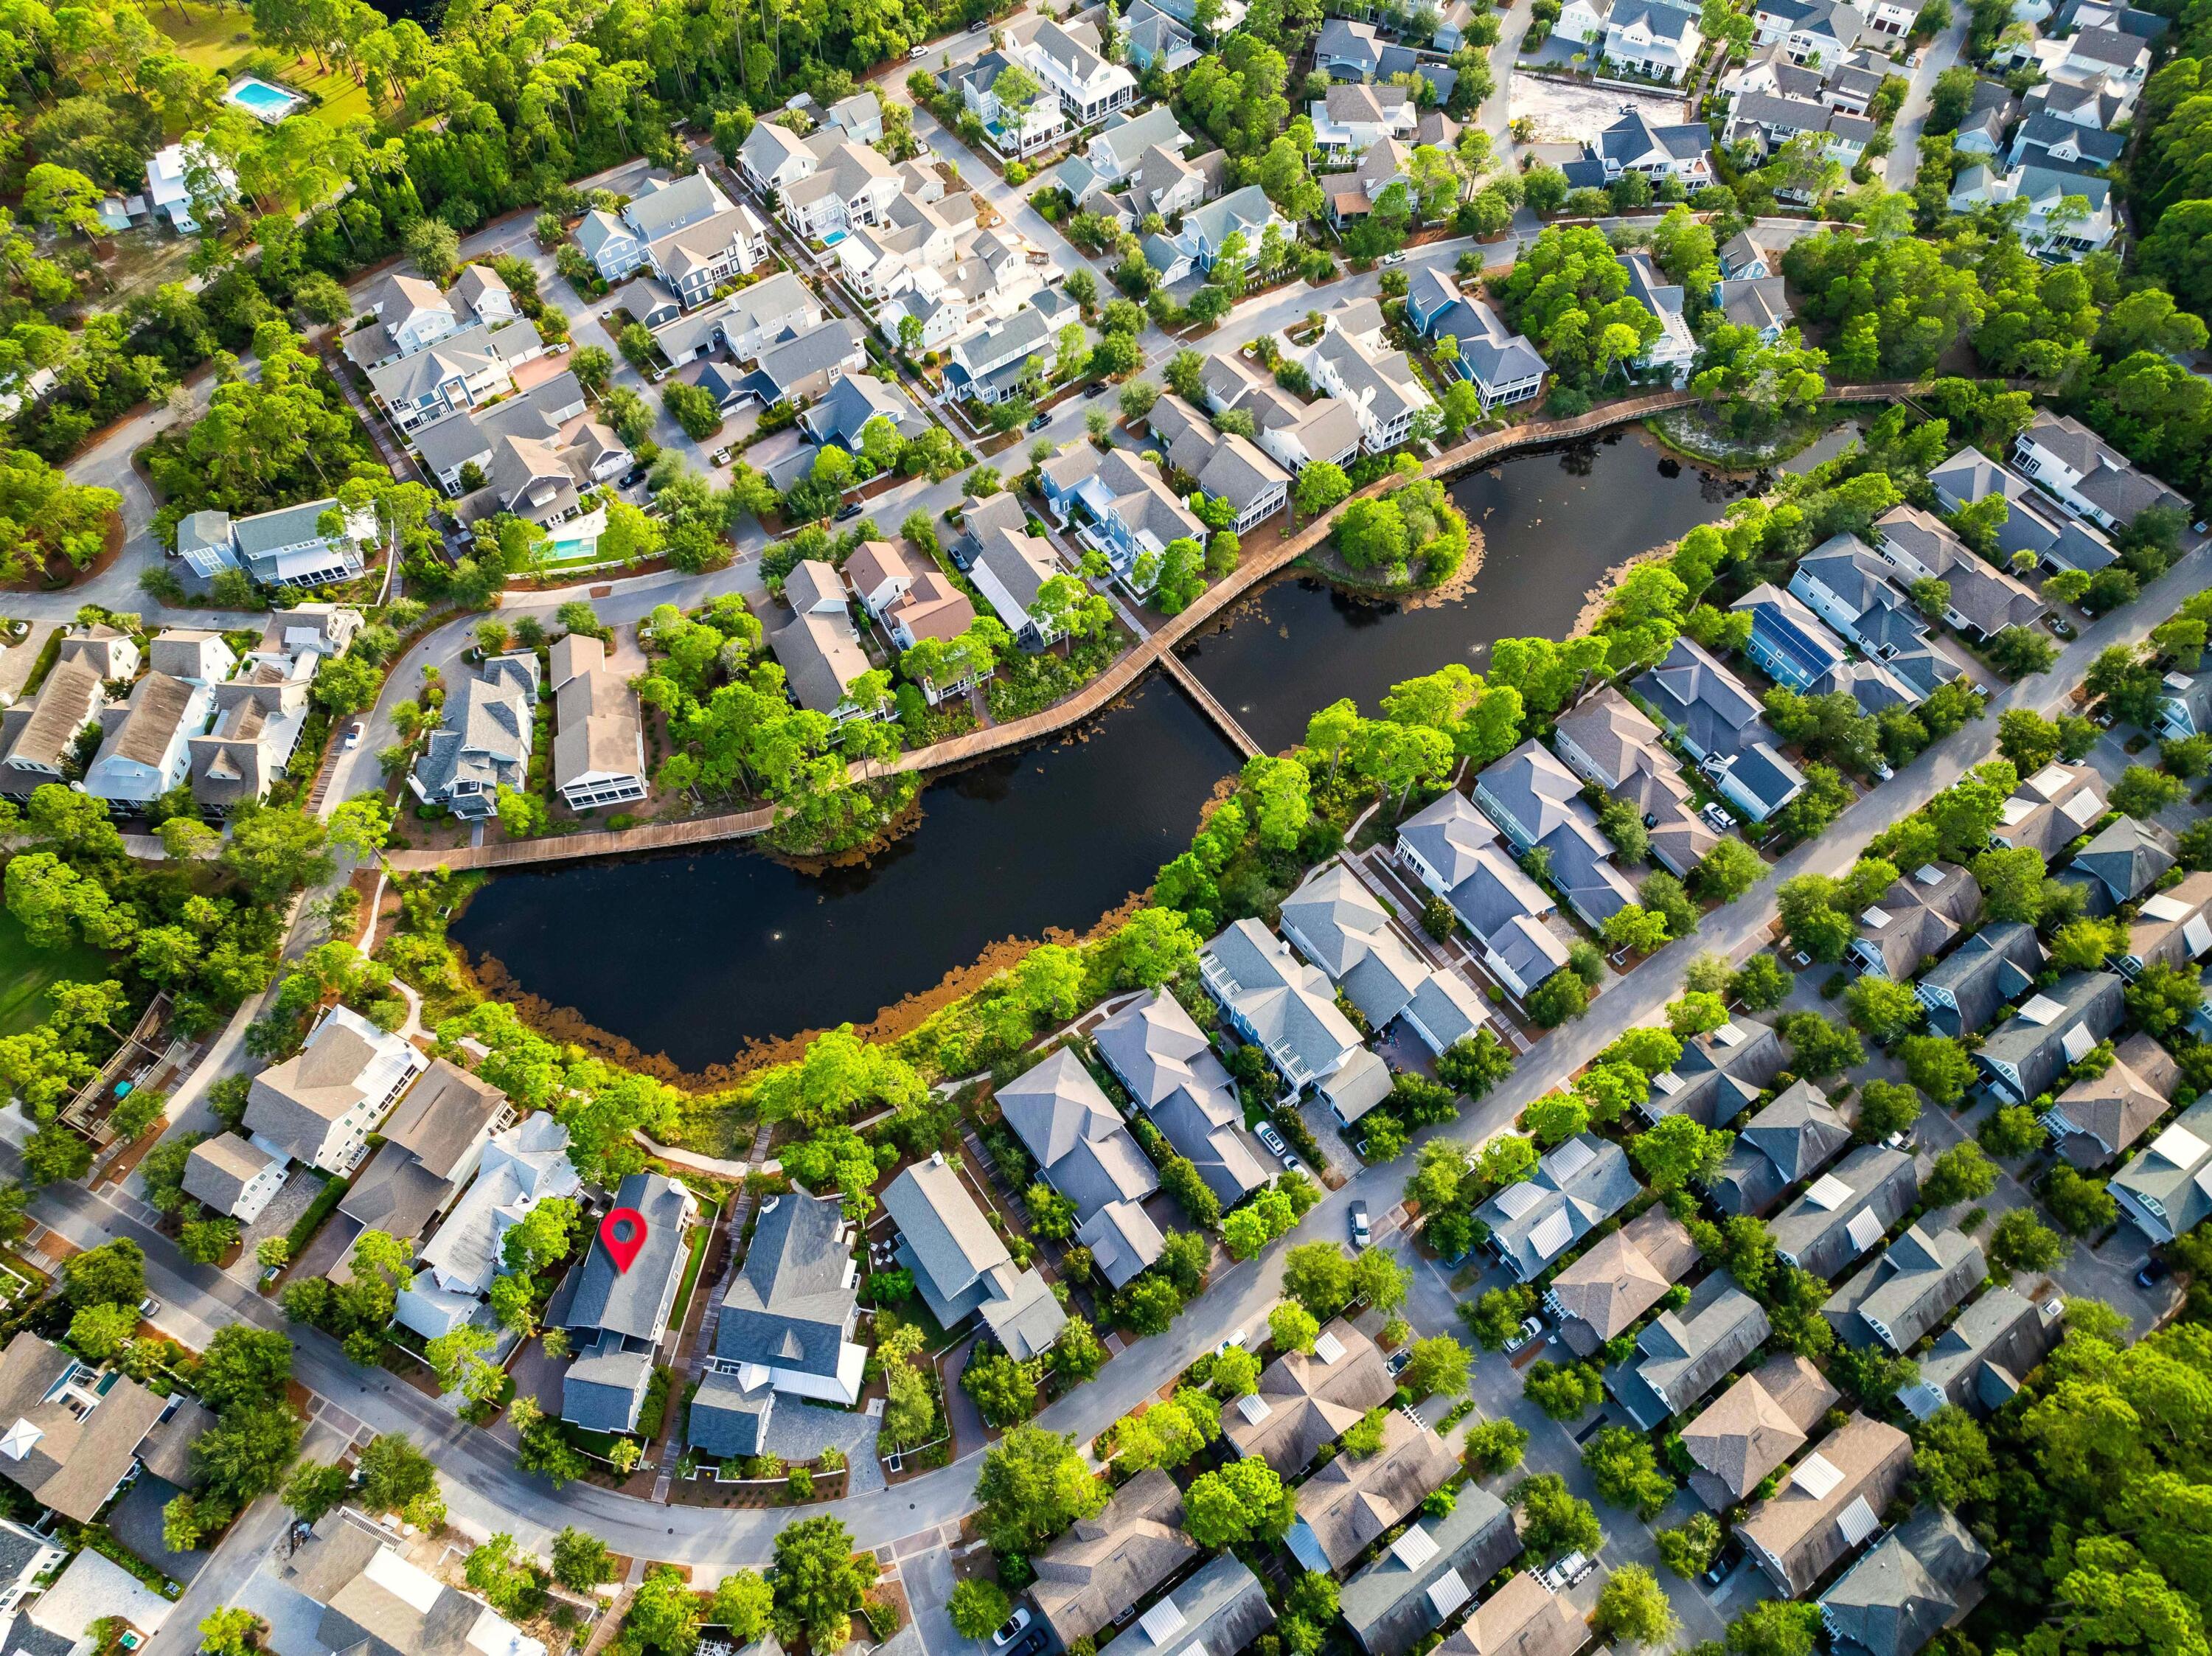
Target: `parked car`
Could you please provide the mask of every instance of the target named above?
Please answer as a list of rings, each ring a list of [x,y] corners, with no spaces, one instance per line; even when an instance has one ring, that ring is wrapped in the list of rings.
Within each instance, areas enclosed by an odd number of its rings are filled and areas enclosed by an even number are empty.
[[[161,1302],[157,1299],[150,1295],[142,1300],[137,1308],[142,1318],[149,1319],[157,1315],[162,1308]]]
[[[927,55],[929,48],[927,43],[915,45],[910,48],[908,55],[910,61],[921,59]]]
[[[1745,1556],[1741,1544],[1732,1538],[1721,1550],[1701,1578],[1706,1585],[1716,1587],[1722,1584]]]
[[[1394,268],[1402,265],[1405,262],[1405,255],[1401,251],[1385,255],[1378,260],[1378,265],[1382,268]]]
[[[343,742],[343,747],[349,750],[356,749],[359,746],[365,734],[365,722],[357,719],[348,727]]]
[[[1031,1620],[1031,1613],[1026,1606],[1016,1608],[1012,1615],[993,1635],[994,1646],[1003,1647],[1010,1643],[1028,1627]]]
[[[624,489],[635,487],[643,482],[648,474],[648,468],[638,464],[624,473],[618,482],[617,487]]]
[[[1029,422],[1026,429],[1030,432],[1036,432],[1043,429],[1050,422],[1050,415],[1041,411]]]
[[[1355,1247],[1364,1249],[1370,1245],[1370,1238],[1368,1207],[1364,1201],[1355,1201],[1350,1206],[1350,1228],[1352,1243]]]
[[[1572,1586],[1590,1574],[1596,1565],[1595,1560],[1577,1550],[1559,1559],[1539,1574],[1538,1580],[1547,1590],[1557,1592]]]
[[[1704,822],[1717,834],[1726,834],[1735,827],[1735,819],[1727,810],[1717,804],[1709,803],[1701,810],[1700,815]]]
[[[1540,1316],[1531,1315],[1522,1321],[1515,1335],[1504,1348],[1506,1356],[1516,1355],[1543,1335],[1544,1327]]]
[[[1394,1377],[1401,1374],[1410,1362],[1412,1351],[1409,1347],[1402,1347],[1390,1354],[1387,1361],[1388,1372]]]
[[[1280,1159],[1284,1170],[1287,1173],[1304,1173],[1304,1164],[1295,1154],[1285,1154]]]
[[[1281,1157],[1289,1155],[1289,1147],[1279,1131],[1270,1122],[1262,1121],[1255,1130],[1256,1135],[1265,1148],[1273,1156]]]
[[[835,515],[835,521],[841,522],[848,520],[860,515],[865,509],[861,502],[853,501],[840,508]]]
[[[1239,1327],[1215,1348],[1214,1354],[1217,1357],[1224,1355],[1230,1349],[1242,1349],[1247,1338],[1247,1330]]]
[[[2136,1274],[2136,1281],[2140,1287],[2148,1289],[2155,1286],[2171,1275],[2171,1267],[2164,1259],[2154,1254],[2148,1259]]]

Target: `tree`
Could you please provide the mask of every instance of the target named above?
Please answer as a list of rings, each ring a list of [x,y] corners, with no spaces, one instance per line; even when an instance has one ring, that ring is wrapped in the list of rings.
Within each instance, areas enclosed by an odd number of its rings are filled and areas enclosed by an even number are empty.
[[[1014,1427],[986,1453],[975,1489],[980,1532],[1000,1552],[1032,1553],[1077,1520],[1095,1516],[1107,1499],[1107,1489],[1092,1476],[1070,1436],[1054,1434],[1029,1424]]]
[[[1310,1352],[1319,1333],[1319,1321],[1304,1306],[1294,1301],[1283,1301],[1269,1313],[1270,1339],[1278,1353]]]
[[[342,1464],[323,1464],[303,1460],[296,1464],[283,1487],[282,1498],[301,1520],[312,1525],[345,1499],[350,1489],[349,1473]]]
[[[671,1656],[687,1656],[698,1647],[698,1602],[682,1574],[672,1566],[659,1565],[650,1568],[632,1599],[624,1624],[625,1637]]]
[[[1953,1146],[1936,1158],[1921,1191],[1923,1203],[1930,1209],[1948,1206],[1961,1201],[1978,1200],[1987,1195],[1996,1184],[1998,1171],[1978,1143],[1969,1141]]]
[[[1578,1418],[1602,1401],[1602,1382],[1596,1370],[1585,1363],[1559,1366],[1545,1358],[1532,1363],[1524,1380],[1524,1393],[1552,1418],[1564,1422]]]
[[[2179,778],[2138,764],[2126,767],[2120,781],[2112,787],[2109,801],[2113,809],[2140,820],[2149,821],[2181,800],[2187,792],[2185,784]]]
[[[1352,1262],[1336,1243],[1316,1242],[1291,1248],[1285,1258],[1284,1290],[1318,1319],[1332,1318],[1352,1298],[1353,1289]]]
[[[1521,1462],[1528,1436],[1527,1430],[1508,1418],[1471,1424],[1465,1434],[1462,1460],[1470,1474],[1476,1477],[1491,1476],[1510,1469]]]
[[[2075,1237],[2094,1234],[2111,1226],[2118,1217],[2118,1206],[2105,1184],[2087,1179],[2070,1166],[2062,1163],[2053,1168],[2046,1179],[2041,1193],[2045,1205],[2063,1228]]]
[[[1911,1086],[1875,1079],[1868,1081],[1861,1089],[1857,1136],[1866,1143],[1875,1143],[1893,1134],[1909,1131],[1918,1119],[1922,1107],[1920,1094]]]
[[[1977,1135],[1983,1148],[1998,1159],[2016,1159],[2027,1155],[2045,1143],[2045,1132],[2035,1111],[2023,1105],[1997,1107],[1983,1123]]]
[[[419,1499],[436,1493],[435,1470],[428,1459],[407,1439],[396,1434],[383,1434],[372,1440],[356,1457],[356,1468],[361,1478],[357,1491],[362,1507],[374,1515],[402,1511]]]
[[[571,1526],[563,1528],[555,1538],[551,1548],[552,1573],[555,1580],[574,1592],[588,1592],[615,1578],[613,1554],[598,1537]]]
[[[1028,1419],[1036,1412],[1037,1399],[1036,1382],[1027,1366],[1002,1352],[973,1357],[961,1380],[962,1388],[974,1398],[985,1420],[994,1426],[1010,1426]]]
[[[1414,1342],[1401,1378],[1402,1386],[1417,1396],[1455,1396],[1467,1390],[1469,1360],[1468,1350],[1449,1335],[1440,1335]]]
[[[136,1307],[116,1304],[87,1305],[76,1312],[69,1325],[68,1339],[82,1355],[95,1363],[106,1363],[131,1342],[136,1332],[138,1317]]]
[[[1219,1550],[1242,1542],[1273,1540],[1286,1531],[1295,1513],[1295,1498],[1263,1459],[1240,1459],[1196,1477],[1186,1493],[1184,1529],[1201,1548]]]
[[[1686,1113],[1667,1116],[1630,1142],[1631,1155],[1652,1188],[1663,1193],[1692,1182],[1709,1183],[1717,1176],[1734,1142],[1733,1132],[1705,1128]]]
[[[1723,903],[1732,902],[1750,889],[1765,873],[1766,866],[1757,852],[1738,838],[1728,837],[1718,840],[1697,867],[1691,884],[1698,896]]]
[[[1513,1491],[1512,1501],[1521,1510],[1521,1536],[1527,1551],[1534,1558],[1547,1562],[1573,1550],[1594,1556],[1603,1545],[1603,1530],[1592,1507],[1572,1495],[1559,1475],[1546,1472],[1526,1478]]]
[[[1729,1656],[1808,1656],[1821,1625],[1820,1607],[1815,1604],[1767,1599],[1752,1606],[1729,1625],[1723,1641]]]
[[[840,1649],[850,1635],[851,1616],[860,1608],[863,1592],[875,1582],[878,1570],[872,1553],[855,1553],[848,1531],[839,1520],[824,1515],[803,1520],[780,1529],[775,1544],[775,1598],[780,1623],[797,1626],[813,1649]]]
[[[1387,1252],[1372,1247],[1363,1249],[1351,1262],[1350,1277],[1352,1298],[1363,1301],[1377,1312],[1389,1315],[1402,1304],[1411,1283],[1411,1272]]]
[[[1616,1568],[1601,1592],[1591,1622],[1601,1638],[1645,1646],[1658,1645],[1671,1638],[1680,1626],[1664,1590],[1649,1569],[1632,1564]]]
[[[1710,1513],[1699,1512],[1675,1528],[1656,1532],[1655,1538],[1662,1564],[1674,1574],[1684,1579],[1695,1579],[1711,1567],[1723,1544],[1723,1533],[1717,1520]]]
[[[1650,1441],[1642,1434],[1628,1427],[1618,1426],[1606,1428],[1583,1448],[1582,1465],[1591,1473],[1598,1495],[1611,1505],[1635,1508],[1639,1517],[1648,1521],[1667,1505],[1674,1494],[1675,1484],[1660,1469]]]
[[[2046,1271],[2057,1264],[2067,1249],[2060,1236],[2039,1222],[2031,1208],[2011,1209],[2000,1216],[1990,1239],[1988,1252],[1992,1261],[2011,1269],[2031,1271]]]
[[[1948,1107],[1958,1102],[1978,1074],[1972,1059],[1957,1041],[1944,1036],[1913,1035],[1900,1040],[1896,1051],[1913,1085],[1936,1102]]]
[[[70,1257],[63,1265],[64,1299],[74,1307],[113,1303],[135,1307],[145,1297],[144,1255],[138,1244],[125,1237]]]
[[[246,1656],[263,1627],[262,1618],[255,1612],[240,1605],[216,1610],[198,1624],[201,1640],[199,1649],[204,1656]]]
[[[2203,1006],[2205,998],[2199,968],[2192,963],[2178,967],[2155,959],[2147,963],[2125,989],[2125,1003],[2129,1016],[2138,1028],[2153,1037],[2171,1043]]]
[[[980,1640],[988,1636],[1006,1620],[1011,1610],[1005,1594],[995,1583],[975,1578],[956,1582],[946,1604],[955,1629],[965,1637]]]
[[[1911,985],[1870,975],[1858,978],[1845,993],[1845,1004],[1852,1024],[1882,1046],[1888,1046],[1920,1024],[1925,1011]]]

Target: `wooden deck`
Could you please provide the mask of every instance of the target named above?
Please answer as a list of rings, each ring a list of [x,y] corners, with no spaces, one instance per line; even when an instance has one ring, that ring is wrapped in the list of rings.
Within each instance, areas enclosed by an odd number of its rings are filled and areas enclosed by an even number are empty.
[[[1245,557],[1235,572],[1211,585],[1187,610],[1166,620],[1090,683],[1048,709],[877,761],[856,762],[850,772],[854,781],[952,767],[1033,743],[1076,725],[1105,710],[1154,665],[1164,664],[1229,738],[1249,757],[1260,749],[1225,707],[1172,655],[1175,650],[1251,590],[1317,547],[1328,534],[1334,511]],[[775,820],[772,808],[615,830],[436,852],[405,851],[386,853],[386,860],[396,871],[507,868],[674,848],[758,836]],[[1475,437],[1423,464],[1423,476],[1443,480],[1516,450],[1576,439],[1698,403],[1699,397],[1684,391],[1656,392],[1604,405],[1572,419],[1534,422]],[[1903,382],[1830,388],[1822,400],[1848,403],[1893,401],[1911,392],[1913,385]],[[1395,486],[1397,479],[1388,476],[1348,498],[1378,495]]]

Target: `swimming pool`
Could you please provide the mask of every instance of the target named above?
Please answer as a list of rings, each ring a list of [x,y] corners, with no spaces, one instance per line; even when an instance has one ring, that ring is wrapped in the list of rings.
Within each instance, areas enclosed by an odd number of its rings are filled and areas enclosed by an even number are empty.
[[[267,123],[278,122],[306,100],[301,95],[256,77],[246,76],[232,84],[224,94],[224,100],[235,104]]]

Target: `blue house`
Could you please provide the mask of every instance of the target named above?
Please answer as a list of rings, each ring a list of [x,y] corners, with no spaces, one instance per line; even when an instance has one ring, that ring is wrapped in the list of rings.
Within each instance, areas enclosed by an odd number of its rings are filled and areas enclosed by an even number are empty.
[[[1802,601],[1769,583],[1764,583],[1732,604],[1731,610],[1749,612],[1753,626],[1746,649],[1753,660],[1775,683],[1807,695],[1846,663],[1845,646]]]

